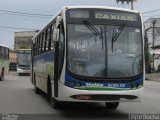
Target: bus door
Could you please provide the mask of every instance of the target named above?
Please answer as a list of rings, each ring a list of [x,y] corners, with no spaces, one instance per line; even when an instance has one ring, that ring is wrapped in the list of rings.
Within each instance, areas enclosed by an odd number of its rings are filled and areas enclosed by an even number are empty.
[[[59,39],[56,43],[55,41],[55,55],[54,68],[55,66],[54,71],[54,93],[55,97],[58,97],[58,82],[60,79],[60,78],[62,71],[64,59],[64,28],[62,23],[59,27]]]

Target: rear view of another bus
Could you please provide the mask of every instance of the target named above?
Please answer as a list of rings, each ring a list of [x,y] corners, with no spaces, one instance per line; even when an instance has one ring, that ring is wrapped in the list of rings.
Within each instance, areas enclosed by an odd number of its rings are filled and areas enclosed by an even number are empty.
[[[30,61],[31,53],[31,49],[19,49],[17,53],[17,71],[19,75],[24,74],[29,74],[30,72]]]
[[[9,48],[5,46],[0,44],[0,81],[4,80],[5,73],[6,74],[7,74],[9,70]]]

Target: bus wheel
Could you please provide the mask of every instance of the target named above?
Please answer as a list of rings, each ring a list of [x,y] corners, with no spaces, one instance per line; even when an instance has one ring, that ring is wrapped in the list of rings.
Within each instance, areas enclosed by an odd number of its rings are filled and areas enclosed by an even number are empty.
[[[61,107],[60,108],[61,104],[60,105],[61,102],[56,100],[56,99],[52,97],[52,89],[51,82],[47,82],[49,83],[48,86],[48,91],[49,89],[48,93],[51,105],[54,109],[60,109]]]
[[[36,85],[34,85],[35,94],[39,94],[40,92],[39,88],[36,87]]]
[[[1,73],[0,80],[1,81],[5,80],[4,79],[4,68]]]
[[[119,106],[119,102],[106,102],[105,105],[106,103],[106,108],[109,109],[115,109]]]
[[[36,83],[36,79],[34,74],[34,88],[35,94],[39,94],[40,93],[40,89],[38,87],[37,89]]]
[[[61,107],[60,101],[58,101],[54,98],[51,98],[51,106],[55,109],[60,109]]]

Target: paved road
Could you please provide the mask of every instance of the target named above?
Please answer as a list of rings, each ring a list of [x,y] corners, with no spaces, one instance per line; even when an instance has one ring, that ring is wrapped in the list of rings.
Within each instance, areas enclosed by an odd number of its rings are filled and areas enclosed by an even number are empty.
[[[7,113],[24,114],[26,114],[22,116],[30,117],[35,119],[35,118],[40,116],[42,120],[45,118],[66,119],[106,119],[104,120],[111,119],[127,119],[129,114],[136,113],[144,113],[149,114],[154,113],[160,113],[160,82],[150,81],[146,81],[145,84],[145,89],[144,93],[143,102],[131,103],[121,103],[117,110],[111,111],[105,109],[105,105],[102,103],[84,103],[86,104],[78,103],[64,105],[64,109],[62,110],[55,110],[51,107],[49,102],[45,94],[41,95],[37,95],[34,93],[34,89],[32,84],[31,84],[29,80],[29,76],[18,76],[17,73],[13,72],[6,77],[4,81],[0,81],[0,113]],[[27,120],[29,119],[28,117]]]

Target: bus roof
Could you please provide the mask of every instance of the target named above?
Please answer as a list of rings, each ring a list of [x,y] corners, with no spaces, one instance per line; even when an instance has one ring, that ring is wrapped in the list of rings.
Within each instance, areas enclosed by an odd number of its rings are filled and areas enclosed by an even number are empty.
[[[133,10],[121,8],[114,7],[102,6],[93,6],[81,5],[79,6],[66,6],[62,7],[62,9],[57,13],[56,13],[50,21],[49,23],[42,27],[42,29],[31,39],[34,40],[46,27],[46,26],[50,25],[56,17],[57,16],[62,12],[66,11],[66,9],[70,9],[83,8],[90,8],[103,9],[116,10],[128,12],[137,13],[141,13],[136,10]]]
[[[136,10],[133,10],[121,8],[114,7],[102,6],[89,6],[85,5],[87,6],[83,5],[85,6],[64,6],[62,9],[62,10],[68,8],[69,9],[82,8],[90,8],[103,9],[117,10],[123,11],[136,13],[140,13]]]
[[[1,44],[0,45],[1,46],[8,48],[10,48],[8,46]]]

